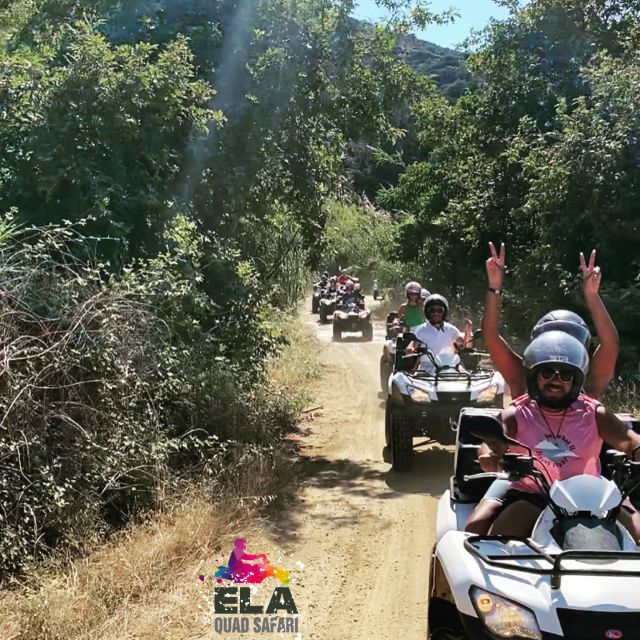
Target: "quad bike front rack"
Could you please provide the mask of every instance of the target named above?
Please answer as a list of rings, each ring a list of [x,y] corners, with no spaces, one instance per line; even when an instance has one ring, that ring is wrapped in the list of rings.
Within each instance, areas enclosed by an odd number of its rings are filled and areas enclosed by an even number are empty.
[[[470,536],[464,542],[465,549],[486,565],[512,571],[517,571],[541,575],[551,575],[551,588],[555,590],[560,588],[562,575],[590,575],[640,577],[640,568],[636,570],[617,570],[592,568],[568,569],[562,566],[563,561],[570,560],[640,560],[640,552],[604,551],[570,550],[555,554],[548,554],[544,549],[528,538],[512,536]],[[501,543],[508,553],[504,543],[511,542],[518,542],[529,548],[533,552],[529,554],[486,554],[476,544],[490,542]],[[550,566],[543,568],[517,565],[516,561],[529,560],[545,562]]]

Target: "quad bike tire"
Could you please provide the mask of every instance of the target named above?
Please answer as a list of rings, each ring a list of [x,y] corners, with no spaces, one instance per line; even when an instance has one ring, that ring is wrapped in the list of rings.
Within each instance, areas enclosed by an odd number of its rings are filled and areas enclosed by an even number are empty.
[[[380,386],[381,390],[384,394],[388,394],[388,384],[389,378],[393,370],[393,365],[390,363],[383,354],[380,359]]]
[[[342,338],[342,333],[341,329],[334,324],[333,327],[332,336],[334,341],[340,341]]]
[[[369,323],[362,331],[362,336],[365,341],[372,341],[373,339],[373,326]]]
[[[385,443],[386,447],[390,447],[391,443],[391,410],[389,401],[387,400],[385,403]]]
[[[311,309],[311,313],[316,315],[319,311],[319,298],[318,300],[315,296],[313,297],[312,298]]]
[[[326,309],[323,304],[319,309],[319,314],[321,323],[325,324],[328,320],[326,312]]]
[[[453,604],[434,596],[429,603],[429,614],[428,621],[429,631],[427,636],[428,640],[468,640],[468,637],[464,631],[457,610]]]
[[[391,414],[390,426],[391,446],[391,454],[392,468],[394,471],[401,472],[409,470],[412,466],[413,450],[413,441],[410,429],[409,420],[405,417]]]

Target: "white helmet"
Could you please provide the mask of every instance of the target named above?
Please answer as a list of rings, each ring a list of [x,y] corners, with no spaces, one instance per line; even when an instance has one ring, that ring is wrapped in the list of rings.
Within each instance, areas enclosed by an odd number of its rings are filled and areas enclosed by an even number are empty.
[[[420,299],[424,302],[430,296],[430,292],[426,289],[423,288],[420,293]]]
[[[422,289],[421,284],[415,281],[411,281],[406,284],[405,289],[405,293],[407,297],[411,294],[420,294]]]
[[[354,287],[354,291],[360,291],[361,289],[362,288],[360,283],[359,282],[355,282]]]

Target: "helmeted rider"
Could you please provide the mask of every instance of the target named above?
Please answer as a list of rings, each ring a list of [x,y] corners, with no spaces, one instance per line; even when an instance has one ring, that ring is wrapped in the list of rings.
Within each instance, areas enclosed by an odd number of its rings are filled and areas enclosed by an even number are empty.
[[[329,273],[326,271],[324,271],[321,276],[320,279],[314,286],[321,289],[325,289],[327,287],[329,279]]]
[[[359,300],[359,293],[357,293],[355,289],[356,285],[350,280],[342,287],[341,294],[341,300],[344,305],[348,304],[353,302],[357,304]]]
[[[491,255],[486,262],[488,286],[482,322],[482,335],[492,360],[510,388],[513,398],[527,392],[522,357],[513,351],[503,337],[499,334],[500,302],[503,289],[505,262],[505,247],[502,243],[499,253],[493,244],[489,242]],[[602,274],[599,267],[595,266],[596,253],[594,249],[587,263],[583,254],[580,254],[580,266],[582,274],[582,288],[585,302],[590,312],[601,344],[592,356],[590,368],[585,381],[585,392],[595,398],[600,397],[613,377],[618,353],[618,333],[599,295],[599,290]],[[549,330],[559,329],[573,335],[583,342],[587,341],[588,326],[579,315],[566,310],[556,310],[545,315],[536,323],[532,337]]]
[[[332,275],[329,279],[328,284],[328,291],[333,292],[337,292],[338,287],[337,284],[337,277]]]
[[[607,411],[601,403],[581,391],[589,369],[589,356],[582,342],[566,332],[557,329],[540,333],[531,342],[523,355],[527,392],[501,414],[506,434],[530,447],[536,459],[536,467],[544,470],[550,482],[567,479],[579,474],[600,475],[600,457],[603,441],[631,457],[635,447],[640,447],[640,436],[629,429],[612,413]],[[467,524],[466,531],[485,535],[489,530],[496,535],[528,536],[547,500],[533,478],[527,477],[517,481],[496,480],[474,511]],[[481,445],[479,460],[483,471],[495,471],[507,448],[502,442],[490,442]],[[628,505],[619,518],[636,540],[640,540],[640,516]],[[508,449],[526,456],[526,451],[514,446]]]
[[[422,287],[420,294],[420,302],[423,308],[425,303],[427,299],[431,294],[430,293],[427,289],[423,288]]]
[[[423,323],[424,319],[423,313],[424,303],[420,301],[420,294],[422,290],[421,284],[415,281],[410,281],[405,286],[405,293],[407,300],[399,307],[397,312],[398,316],[398,322],[403,323],[407,327],[411,329]]]
[[[439,294],[432,294],[426,298],[424,306],[424,315],[427,320],[412,331],[418,342],[425,344],[434,355],[442,353],[456,354],[461,348],[471,347],[473,342],[472,325],[471,321],[467,319],[464,326],[464,332],[460,332],[457,327],[446,321],[449,309],[448,300]],[[406,353],[409,354],[415,351],[416,345],[414,340],[407,349]]]
[[[546,332],[556,330],[563,331],[577,339],[588,349],[591,339],[590,331],[588,326],[581,316],[573,312],[566,310],[554,310],[544,315],[537,321],[532,330],[531,335],[532,340]]]
[[[354,295],[359,306],[360,305],[361,306],[364,302],[364,297],[365,297],[362,291],[362,286],[360,282],[359,281],[354,283]]]

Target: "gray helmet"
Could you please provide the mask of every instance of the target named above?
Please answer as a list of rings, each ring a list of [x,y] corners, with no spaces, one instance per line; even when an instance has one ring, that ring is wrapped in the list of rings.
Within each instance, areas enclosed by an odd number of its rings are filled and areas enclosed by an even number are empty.
[[[572,336],[578,340],[586,347],[590,344],[591,337],[589,328],[584,320],[576,313],[566,310],[555,310],[546,314],[535,324],[531,334],[532,340],[544,333],[548,331],[562,331]]]
[[[422,289],[421,284],[415,281],[409,281],[405,286],[405,295],[408,297],[411,293],[419,295]]]
[[[428,310],[430,306],[439,305],[443,306],[445,310],[443,316],[443,321],[446,320],[449,308],[448,302],[444,297],[439,294],[431,294],[426,298],[424,305],[424,313],[426,318],[428,314]]]
[[[422,301],[426,301],[426,299],[430,296],[430,292],[427,289],[423,288],[422,289],[420,293],[420,298]]]
[[[538,389],[536,377],[538,368],[544,365],[555,365],[572,370],[575,374],[574,382],[568,395],[561,404],[560,408],[568,406],[577,399],[588,371],[589,365],[589,358],[585,347],[579,340],[563,331],[557,330],[552,330],[545,332],[534,338],[525,350],[523,358],[523,363],[528,392],[533,399],[540,401],[541,395]]]

